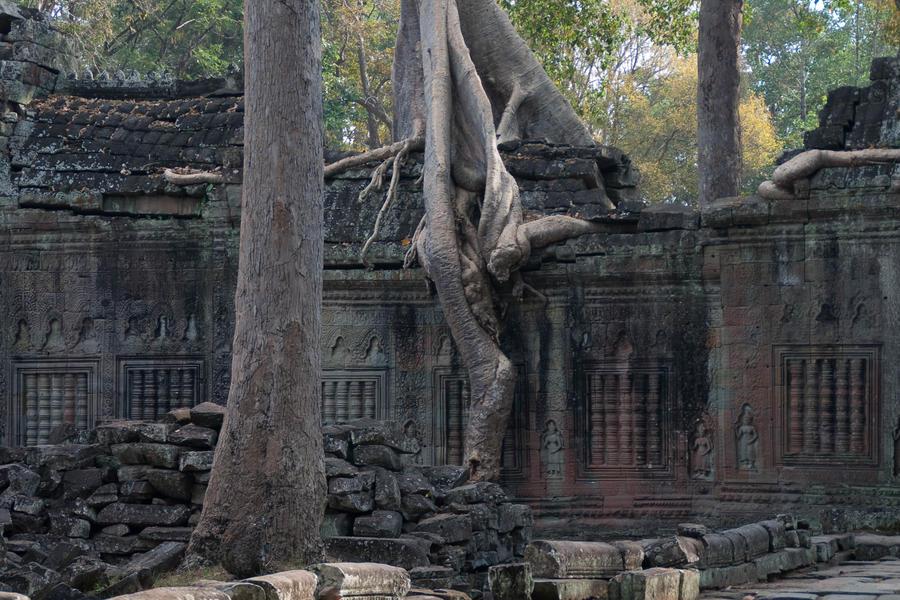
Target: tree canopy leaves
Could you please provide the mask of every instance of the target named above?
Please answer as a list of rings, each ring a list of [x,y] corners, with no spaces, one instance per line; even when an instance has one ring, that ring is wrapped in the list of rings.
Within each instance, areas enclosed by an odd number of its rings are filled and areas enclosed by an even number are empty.
[[[178,78],[188,79],[222,74],[230,65],[241,63],[243,53],[242,18],[242,0],[26,0],[23,4],[44,10],[56,17],[61,28],[71,33],[79,43],[82,55],[89,66],[96,70],[135,70],[142,74],[152,71],[167,71]]]

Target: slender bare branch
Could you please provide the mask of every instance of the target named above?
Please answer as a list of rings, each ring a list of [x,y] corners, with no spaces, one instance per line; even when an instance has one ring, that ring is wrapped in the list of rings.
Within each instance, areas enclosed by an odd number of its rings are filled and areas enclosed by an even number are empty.
[[[420,151],[424,149],[424,137],[416,137],[396,142],[388,146],[372,150],[345,158],[325,166],[325,178],[327,179],[350,169],[374,162],[379,161],[383,161],[388,158],[397,155],[404,147],[407,142],[410,142],[409,151]]]

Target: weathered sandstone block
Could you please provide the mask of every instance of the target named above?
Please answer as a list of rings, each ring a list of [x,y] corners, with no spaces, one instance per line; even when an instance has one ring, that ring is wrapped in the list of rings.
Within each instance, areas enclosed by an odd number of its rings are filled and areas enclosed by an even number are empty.
[[[246,579],[245,581],[262,587],[266,592],[266,600],[315,600],[317,578],[312,572],[304,570],[290,570]]]
[[[580,579],[610,577],[623,570],[624,562],[621,552],[614,546],[600,542],[554,541],[540,540],[528,545],[525,552],[526,561],[531,565],[535,578],[576,578]]]
[[[518,600],[531,597],[534,585],[531,569],[528,563],[498,564],[489,568],[488,577],[491,592],[495,600]]]
[[[679,600],[681,585],[681,574],[679,570],[654,567],[649,569],[637,571],[629,571],[621,573],[611,580],[608,596],[610,600]]]
[[[342,563],[323,563],[312,566],[312,570],[318,577],[319,591],[332,589],[338,592],[342,598],[379,596],[399,599],[404,597],[410,589],[410,577],[405,569],[384,564],[372,563],[359,563],[346,562]]]
[[[609,581],[605,579],[535,579],[531,600],[594,600],[607,598]]]

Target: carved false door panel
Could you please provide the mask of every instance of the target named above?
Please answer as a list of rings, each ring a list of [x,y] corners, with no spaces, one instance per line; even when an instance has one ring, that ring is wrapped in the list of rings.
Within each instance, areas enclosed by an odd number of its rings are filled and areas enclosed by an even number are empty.
[[[118,381],[119,413],[125,418],[140,420],[157,420],[171,410],[178,408],[188,408],[205,401],[205,374],[203,361],[200,357],[180,358],[123,358],[119,360]]]
[[[432,419],[432,437],[434,448],[434,464],[464,465],[465,430],[468,419],[468,409],[470,401],[470,393],[468,377],[456,374],[449,368],[438,367],[435,371],[435,395],[431,411]],[[527,425],[527,410],[522,394],[524,378],[524,368],[520,366],[517,370],[517,378],[511,415],[502,443],[501,467],[504,477],[524,476],[524,435]]]
[[[9,429],[11,442],[16,445],[34,445],[47,443],[51,428],[67,422],[81,429],[88,429],[94,426],[99,415],[98,396],[98,382],[99,360],[78,361],[37,360],[17,362],[13,366],[13,385],[11,403],[8,413],[10,417]]]
[[[878,348],[863,346],[781,347],[775,349],[777,369],[775,382],[776,388],[777,410],[780,417],[780,454],[782,464],[805,464],[811,466],[830,466],[838,463],[875,464],[877,460],[879,405]]]
[[[323,374],[322,389],[322,423],[327,424],[361,418],[388,419],[386,370],[382,369],[350,370],[325,370]]]
[[[611,361],[591,364],[585,367],[583,385],[583,402],[579,417],[580,438],[583,442],[581,473],[582,477],[611,476],[626,472],[670,472],[670,455],[671,439],[668,420],[670,409],[669,370],[667,366],[655,365],[641,366]]]

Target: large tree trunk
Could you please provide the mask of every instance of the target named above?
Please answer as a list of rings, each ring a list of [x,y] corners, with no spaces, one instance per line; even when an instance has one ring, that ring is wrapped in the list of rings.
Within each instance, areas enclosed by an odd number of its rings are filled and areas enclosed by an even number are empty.
[[[742,163],[739,109],[739,89],[740,81],[739,52],[742,16],[742,0],[702,0],[700,4],[698,54],[698,176],[699,200],[702,206],[719,198],[738,195],[740,188],[740,176]]]
[[[515,381],[515,368],[499,347],[500,325],[495,308],[498,294],[522,295],[523,286],[518,270],[527,260],[531,249],[599,229],[599,225],[562,216],[549,217],[525,223],[516,182],[503,166],[497,147],[499,141],[526,138],[591,146],[590,135],[503,14],[492,0],[460,0],[460,11],[455,0],[421,0],[417,10],[415,0],[404,0],[394,67],[395,137],[417,135],[426,122],[424,184],[426,217],[415,243],[418,260],[434,283],[445,318],[469,373],[471,395],[464,453],[473,480],[499,478],[501,446],[511,408]]]
[[[247,0],[244,21],[246,59],[243,200],[231,385],[225,422],[220,436],[201,519],[190,540],[187,563],[219,563],[240,578],[287,564],[306,564],[319,558],[320,528],[326,495],[320,417],[323,189],[322,150],[321,41],[318,3],[295,0]]]

